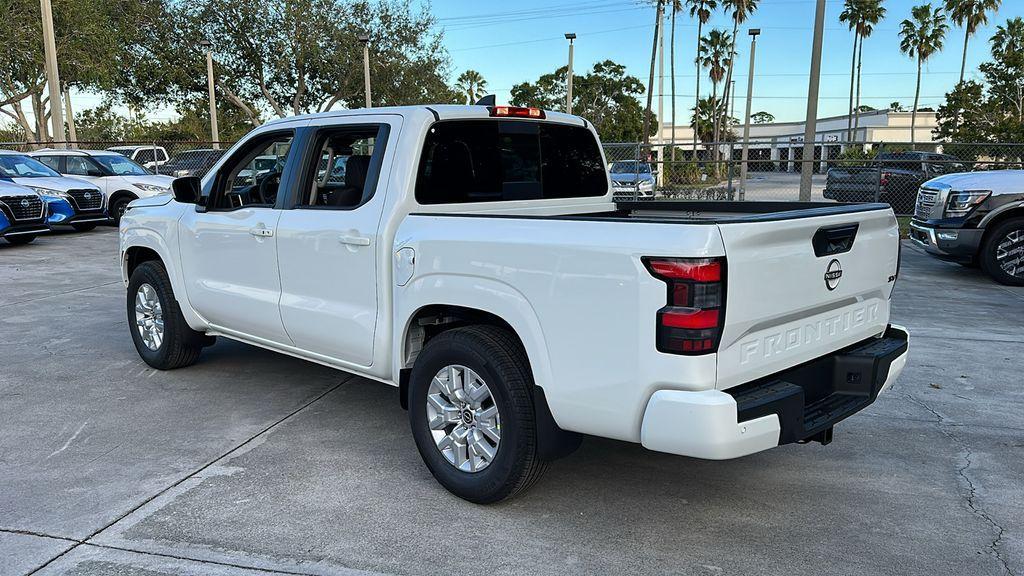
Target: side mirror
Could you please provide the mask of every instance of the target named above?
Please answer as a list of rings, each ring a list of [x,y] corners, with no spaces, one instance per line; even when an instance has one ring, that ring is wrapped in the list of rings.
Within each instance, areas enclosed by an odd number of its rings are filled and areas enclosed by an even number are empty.
[[[174,199],[178,202],[188,204],[197,204],[201,195],[201,182],[199,177],[186,177],[176,178],[172,183],[172,188]]]

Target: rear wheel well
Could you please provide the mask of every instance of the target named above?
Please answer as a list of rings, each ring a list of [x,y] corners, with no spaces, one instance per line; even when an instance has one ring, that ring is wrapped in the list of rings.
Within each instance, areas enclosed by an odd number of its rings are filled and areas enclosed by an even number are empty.
[[[162,265],[162,261],[157,252],[149,248],[138,246],[128,248],[125,255],[126,263],[126,274],[129,279],[136,268],[142,263],[148,261],[156,261]]]
[[[427,342],[448,330],[471,325],[485,325],[494,326],[508,332],[522,350],[527,363],[526,370],[532,374],[532,368],[522,340],[513,327],[501,317],[482,310],[451,305],[428,305],[417,311],[412,317],[405,332],[402,349],[402,366],[399,376],[400,402],[403,408],[408,409],[408,381],[416,358]],[[571,454],[580,445],[582,438],[580,434],[560,429],[551,414],[543,388],[533,383],[532,392],[538,437],[538,454],[541,459],[549,461]]]

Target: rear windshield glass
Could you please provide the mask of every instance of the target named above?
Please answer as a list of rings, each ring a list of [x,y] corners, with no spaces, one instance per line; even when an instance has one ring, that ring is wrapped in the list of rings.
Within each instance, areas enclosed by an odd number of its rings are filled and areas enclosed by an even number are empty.
[[[607,191],[607,178],[598,144],[590,131],[581,127],[530,121],[467,120],[438,122],[432,126],[426,138],[416,186],[416,200],[422,204],[458,203],[604,196]]]

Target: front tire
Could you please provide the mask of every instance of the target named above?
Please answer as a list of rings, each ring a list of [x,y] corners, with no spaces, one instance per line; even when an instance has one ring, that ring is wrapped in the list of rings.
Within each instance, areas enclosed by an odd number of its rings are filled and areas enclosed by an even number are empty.
[[[112,220],[115,226],[119,226],[120,221],[128,206],[128,205],[134,198],[126,196],[121,196],[112,202],[109,208],[109,212]]]
[[[183,318],[165,269],[156,261],[147,261],[140,264],[132,273],[127,292],[127,311],[129,327],[135,347],[144,361],[155,369],[166,370],[188,366],[196,362],[207,338],[204,334],[191,329]]]
[[[38,237],[34,234],[28,234],[26,235],[19,235],[7,237],[5,238],[10,244],[15,245],[23,245],[28,244],[34,241]]]
[[[505,330],[491,326],[470,326],[447,331],[430,340],[417,358],[410,377],[409,390],[409,415],[413,436],[425,464],[439,483],[456,496],[477,504],[490,504],[519,494],[536,482],[546,467],[537,454],[537,433],[532,393],[533,381],[525,353],[514,337]]]
[[[91,222],[86,223],[72,223],[72,227],[75,231],[80,232],[87,232],[92,230],[96,228],[98,224]]]
[[[1005,285],[1024,286],[1024,218],[1011,218],[998,224],[987,233],[979,255],[979,261],[983,270],[996,281]]]

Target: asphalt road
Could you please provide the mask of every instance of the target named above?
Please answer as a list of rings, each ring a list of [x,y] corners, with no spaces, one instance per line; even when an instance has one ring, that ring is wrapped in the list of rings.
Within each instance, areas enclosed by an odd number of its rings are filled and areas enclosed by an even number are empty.
[[[557,574],[1024,575],[1024,378],[1024,290],[1000,287],[975,271],[930,259],[908,244],[894,299],[894,321],[910,327],[911,361],[894,390],[837,428],[832,445],[790,445],[734,461],[709,462],[650,452],[634,444],[588,438],[578,452],[554,465],[535,488],[519,499],[491,507],[475,506],[452,497],[435,483],[419,459],[393,388],[223,339],[190,368],[169,372],[152,371],[135,354],[126,326],[124,292],[116,266],[116,231],[105,227],[91,233],[52,235],[26,247],[0,247],[0,573],[153,576],[168,574]]]

